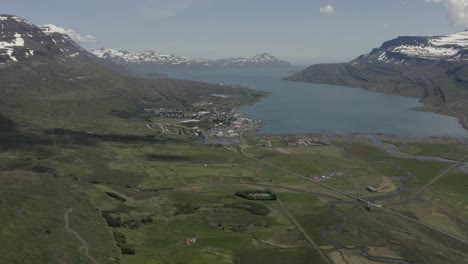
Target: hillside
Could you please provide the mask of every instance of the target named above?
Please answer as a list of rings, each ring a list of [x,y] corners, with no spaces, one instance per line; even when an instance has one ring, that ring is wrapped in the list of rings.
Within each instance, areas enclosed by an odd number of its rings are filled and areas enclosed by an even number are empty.
[[[468,97],[468,92],[466,88],[468,84],[468,31],[445,36],[423,37],[400,37],[386,42],[380,47],[347,63],[323,64],[313,65],[304,70],[286,78],[293,81],[301,81],[364,88],[370,90],[395,94],[418,97],[425,103],[425,109],[459,117],[449,109],[449,104]],[[468,109],[464,109],[460,111],[468,113]]]
[[[106,222],[101,211],[109,208],[90,198],[96,194],[106,194],[96,190],[92,184],[104,181],[121,186],[136,186],[142,179],[139,165],[130,158],[126,160],[135,166],[129,170],[112,169],[112,165],[105,162],[127,151],[136,150],[144,144],[156,146],[172,143],[188,144],[195,140],[178,123],[171,133],[163,134],[150,126],[153,109],[197,109],[195,105],[205,103],[214,108],[231,108],[256,101],[263,94],[244,88],[170,79],[152,80],[138,78],[119,65],[99,58],[81,47],[66,35],[54,32],[47,28],[41,28],[20,17],[11,15],[0,15],[0,128],[0,187],[3,204],[0,217],[3,246],[0,250],[0,263],[127,263],[122,256],[122,252],[127,252],[127,247],[116,240],[115,235]],[[108,152],[107,147],[114,148],[116,152]]]

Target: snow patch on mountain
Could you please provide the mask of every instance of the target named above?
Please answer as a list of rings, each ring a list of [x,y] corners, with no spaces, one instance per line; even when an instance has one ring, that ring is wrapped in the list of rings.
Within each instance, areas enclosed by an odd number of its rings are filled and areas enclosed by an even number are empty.
[[[4,52],[8,55],[11,60],[17,62],[18,60],[13,56],[14,48],[17,47],[24,47],[24,40],[21,36],[21,34],[16,33],[14,34],[15,40],[14,38],[11,42],[9,41],[0,41],[0,51],[1,49],[5,50]]]
[[[224,59],[200,59],[189,57],[157,53],[151,51],[131,53],[132,52],[104,48],[99,49],[91,51],[98,57],[123,64],[141,64],[146,63],[160,65],[185,65],[189,66],[192,65],[209,67],[224,66],[260,65],[274,63],[281,63],[281,61],[275,57],[265,53],[250,57],[240,57]]]
[[[73,54],[89,54],[85,56],[93,56],[85,51],[64,32],[59,29],[51,27],[44,27],[40,28],[34,25],[25,19],[17,16],[0,14],[0,65],[12,63],[19,63],[35,61],[39,61],[44,62],[57,56],[63,61],[69,61],[77,55],[71,56]]]
[[[438,61],[442,60],[451,61],[468,61],[468,31],[461,32],[445,36],[419,37],[400,37],[386,42],[379,48],[374,50],[370,53],[359,57],[355,60],[351,61],[351,64],[356,64],[362,61],[377,62],[384,62],[398,64],[409,64],[413,60],[417,59],[429,61]]]

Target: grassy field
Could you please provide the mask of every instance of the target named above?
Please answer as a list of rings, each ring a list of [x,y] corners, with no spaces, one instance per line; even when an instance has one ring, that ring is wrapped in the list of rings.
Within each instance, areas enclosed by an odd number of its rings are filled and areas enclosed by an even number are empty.
[[[398,257],[426,262],[431,258],[444,263],[442,256],[451,252],[447,245],[455,252],[450,260],[467,258],[462,247],[438,234],[379,211],[369,212],[360,204],[343,196],[314,183],[244,156],[233,147],[198,145],[193,138],[159,133],[146,128],[143,121],[113,118],[103,121],[97,115],[94,122],[75,119],[70,111],[57,119],[41,122],[28,118],[11,121],[5,116],[0,135],[0,196],[2,203],[0,218],[2,238],[12,241],[0,250],[0,262],[11,263],[84,263],[90,262],[76,236],[65,228],[65,214],[70,208],[69,225],[86,243],[90,255],[100,263],[322,263],[318,251],[305,239],[304,232],[329,256],[338,252],[319,233],[346,220],[341,228],[327,232],[327,238],[350,247],[367,246]],[[404,181],[406,188],[388,202],[397,202],[419,188],[448,167],[446,163],[394,158],[374,147],[358,143],[335,142],[328,146],[289,148],[279,140],[272,142],[272,147],[254,147],[259,139],[252,138],[247,140],[251,145],[244,149],[247,154],[310,178],[333,175],[321,182],[364,198],[390,193],[400,186],[399,177],[409,175]],[[447,231],[463,237],[468,203],[464,196],[465,174],[455,170],[438,181],[419,199],[392,208],[434,226],[451,225]],[[239,191],[271,189],[303,230],[288,217],[276,201],[250,201],[234,195]],[[390,187],[380,193],[369,193],[365,188],[370,185]],[[351,250],[342,256],[364,260],[357,250]],[[428,244],[418,244],[413,241],[422,237]],[[196,238],[196,244],[186,245],[185,240]],[[72,121],[81,123],[74,126]]]
[[[433,156],[442,157],[449,159],[457,160],[459,159],[468,153],[468,149],[466,146],[458,144],[447,144],[439,143],[435,144],[425,143],[400,143],[396,145],[399,146],[400,151],[412,154]]]

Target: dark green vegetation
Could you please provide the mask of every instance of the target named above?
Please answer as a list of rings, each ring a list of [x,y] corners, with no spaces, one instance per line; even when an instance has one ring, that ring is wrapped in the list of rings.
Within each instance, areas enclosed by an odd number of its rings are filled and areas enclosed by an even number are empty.
[[[397,142],[396,145],[399,146],[400,151],[412,154],[420,155],[433,156],[443,157],[448,159],[457,160],[467,154],[468,148],[464,145],[453,143],[419,143],[415,142],[407,143],[403,143]]]
[[[1,152],[2,180],[2,193],[7,201],[2,212],[13,217],[2,217],[3,230],[15,243],[7,244],[0,256],[2,262],[13,262],[17,256],[27,255],[41,263],[53,262],[58,259],[87,261],[86,256],[78,251],[79,242],[64,229],[64,214],[69,207],[75,210],[69,215],[71,228],[80,234],[90,247],[90,254],[101,263],[119,262],[123,257],[128,263],[257,263],[262,262],[321,263],[318,252],[308,243],[299,229],[290,221],[276,201],[249,201],[234,194],[242,189],[249,193],[265,193],[270,188],[305,231],[333,261],[332,244],[321,236],[321,232],[340,223],[345,217],[327,204],[346,198],[312,183],[244,157],[233,149],[198,145],[189,137],[172,136],[139,129],[125,134],[97,133],[92,134],[60,130],[53,123],[54,133],[46,127],[38,127],[36,136],[44,140],[29,147],[13,145]],[[374,146],[335,142],[346,150],[344,154],[337,145],[303,148],[245,148],[247,153],[296,172],[311,176],[340,172],[340,175],[326,182],[332,185],[368,198],[379,194],[366,193],[365,187],[370,184],[377,186],[383,182],[399,185],[392,177],[405,174],[387,162],[395,162],[415,175],[404,180],[408,187],[403,193],[403,197],[446,168],[448,164],[391,158]],[[441,252],[448,252],[448,245],[458,252],[445,262],[462,257],[463,247],[438,234],[382,212],[367,212],[360,203],[335,206],[349,215],[350,221],[342,227],[328,232],[326,237],[344,245],[376,247],[397,258],[416,259],[423,262],[433,258],[442,264],[445,260],[433,249],[440,247]],[[413,211],[395,204],[395,209],[433,225],[444,226],[448,223],[454,228],[449,231],[457,235],[466,235],[462,220],[450,217],[444,218],[431,216],[432,211]],[[440,180],[434,187],[435,195],[442,191],[457,194],[464,174],[454,173]],[[345,254],[345,258],[359,258],[359,249]],[[413,243],[416,236],[424,236],[429,244]],[[196,243],[188,246],[184,245],[185,239],[193,237],[197,239]],[[37,243],[44,243],[48,249],[34,251]],[[21,172],[29,176],[20,181],[14,175]],[[421,201],[435,211],[438,205]],[[35,214],[23,214],[34,208],[39,209]],[[20,231],[19,227],[28,226],[28,231]],[[19,215],[15,208],[24,208]],[[467,202],[457,204],[463,209]],[[439,204],[451,203],[440,199]]]
[[[301,263],[358,263],[364,260],[358,249],[338,253],[340,246],[367,248],[371,254],[426,263],[459,263],[468,259],[466,246],[444,235],[395,215],[377,210],[367,211],[359,201],[265,163],[270,163],[313,179],[325,175],[335,175],[322,182],[365,199],[376,198],[375,202],[421,222],[435,226],[462,239],[467,237],[468,201],[462,187],[466,185],[466,174],[453,170],[413,200],[403,200],[448,167],[446,163],[390,157],[376,147],[357,143],[337,142],[329,146],[290,148],[277,141],[269,148],[211,145],[201,145],[196,137],[161,132],[148,126],[149,115],[145,108],[182,107],[209,101],[214,107],[227,108],[254,102],[261,94],[246,89],[175,80],[144,80],[116,74],[107,68],[83,58],[63,63],[59,60],[4,65],[0,70],[0,194],[0,263]],[[235,194],[240,191],[240,195],[274,194],[278,200],[248,200]],[[376,197],[383,194],[391,195],[401,185],[400,175],[406,187],[401,194],[380,200]],[[365,188],[371,184],[380,190],[376,193],[368,193]],[[213,93],[229,96],[225,98],[213,97]]]
[[[277,198],[276,194],[274,193],[270,190],[258,191],[260,190],[248,190],[246,191],[240,191],[236,192],[236,195],[243,198],[251,200],[276,200]]]

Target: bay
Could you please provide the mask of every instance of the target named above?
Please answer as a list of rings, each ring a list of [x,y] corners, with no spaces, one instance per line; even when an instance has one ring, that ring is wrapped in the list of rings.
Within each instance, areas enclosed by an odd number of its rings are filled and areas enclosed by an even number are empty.
[[[282,78],[302,68],[289,67],[278,69],[250,69],[195,71],[171,73],[171,77],[183,79],[237,85],[245,85],[253,89],[270,92],[272,94],[255,104],[238,110],[246,116],[253,119],[262,120],[265,124],[260,133],[276,134],[295,133],[379,133],[392,135],[418,137],[439,136],[462,138],[468,137],[468,133],[458,122],[456,118],[429,112],[414,111],[410,109],[422,105],[418,99],[368,91],[363,89],[328,85],[297,82],[282,80]]]

